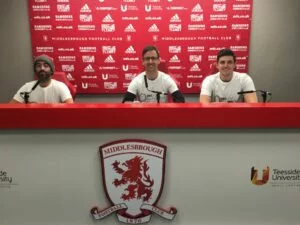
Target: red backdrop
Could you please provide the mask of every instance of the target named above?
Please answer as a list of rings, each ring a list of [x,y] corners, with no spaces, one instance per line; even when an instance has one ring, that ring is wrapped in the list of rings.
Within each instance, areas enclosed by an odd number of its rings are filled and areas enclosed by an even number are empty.
[[[221,49],[228,46],[237,54],[237,71],[247,72],[248,68],[249,45],[252,8],[252,0],[207,0],[203,1],[195,0],[90,0],[28,0],[29,14],[30,18],[32,47],[33,56],[41,54],[48,54],[54,58],[57,71],[64,71],[71,82],[77,86],[78,93],[124,93],[133,77],[143,70],[141,62],[141,51],[147,44],[156,45],[159,49],[164,70],[175,77],[180,82],[182,93],[199,93],[202,79],[210,73],[212,64],[216,59],[216,53]]]

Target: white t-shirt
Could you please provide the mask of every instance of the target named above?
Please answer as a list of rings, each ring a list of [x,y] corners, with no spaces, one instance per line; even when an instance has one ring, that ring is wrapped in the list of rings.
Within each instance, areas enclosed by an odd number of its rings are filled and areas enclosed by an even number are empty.
[[[206,77],[203,81],[200,95],[206,95],[211,97],[211,101],[214,102],[243,102],[243,95],[236,94],[241,91],[250,91],[255,90],[255,87],[253,81],[249,75],[245,73],[241,73],[233,71],[233,75],[231,81],[227,82],[222,81],[220,78],[220,74],[219,72],[215,74]]]
[[[131,82],[128,88],[128,92],[129,92],[137,96],[138,100],[141,102],[157,102],[157,94],[150,91],[152,91],[161,92],[165,94],[160,94],[160,102],[167,102],[168,100],[167,95],[168,93],[172,94],[174,92],[178,90],[178,88],[174,80],[169,75],[159,71],[158,73],[158,77],[154,80],[150,80],[147,78],[148,89],[146,88],[145,77],[145,72],[143,72],[137,75]]]
[[[29,102],[32,103],[61,103],[65,101],[67,99],[72,98],[72,97],[68,88],[65,84],[59,81],[52,79],[51,78],[51,83],[46,87],[41,87],[39,84],[29,95]],[[32,81],[23,85],[18,91],[13,98],[17,101],[23,103],[25,102],[24,99],[22,92],[30,92],[32,88],[35,84],[38,81]]]

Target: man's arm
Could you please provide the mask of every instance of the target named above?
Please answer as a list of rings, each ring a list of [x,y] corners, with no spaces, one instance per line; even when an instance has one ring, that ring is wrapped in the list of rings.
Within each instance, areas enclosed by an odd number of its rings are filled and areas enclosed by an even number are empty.
[[[64,99],[63,103],[74,103],[73,99],[71,98],[69,98],[65,100]]]
[[[7,103],[12,104],[22,104],[22,102],[20,102],[14,99],[12,99]]]
[[[25,103],[24,99],[24,95],[21,95],[21,93],[29,92],[29,91],[32,87],[29,83],[26,83],[22,86],[21,86],[17,92],[13,97],[8,103],[11,104],[21,104]]]
[[[256,92],[252,93],[244,94],[244,102],[249,103],[256,103],[258,102],[258,98],[257,97]]]
[[[166,80],[168,87],[168,92],[171,93],[172,99],[173,102],[180,103],[184,103],[185,101],[185,99],[178,87],[177,84],[177,83],[179,84],[180,83],[176,81],[176,79],[170,75],[166,78]]]
[[[137,90],[139,85],[140,73],[138,76],[133,79],[130,83],[122,101],[122,103],[129,102],[134,102],[135,98],[136,100],[137,94]]]
[[[248,93],[243,95],[244,99],[244,102],[249,103],[257,103],[258,101],[257,95],[255,91],[254,93]],[[244,85],[243,90],[255,90],[255,86],[253,81],[251,77],[248,74],[245,79],[245,81]]]
[[[126,92],[124,97],[122,101],[122,103],[129,102],[133,102],[136,97],[136,95],[134,95],[134,94],[130,92]]]
[[[199,102],[202,103],[211,103],[212,101],[211,97],[212,89],[212,82],[213,82],[211,78],[213,77],[211,76],[209,76],[205,78],[202,83],[201,88]]]
[[[207,95],[200,95],[200,97],[199,102],[202,103],[210,103],[211,101],[211,97]]]
[[[181,92],[178,90],[176,91],[171,94],[172,96],[172,98],[173,102],[182,103],[186,102],[185,101],[185,99]]]
[[[61,103],[74,103],[74,101],[72,97],[71,93],[68,87],[65,83],[61,82],[57,84],[60,84],[59,89],[60,94],[61,98]]]

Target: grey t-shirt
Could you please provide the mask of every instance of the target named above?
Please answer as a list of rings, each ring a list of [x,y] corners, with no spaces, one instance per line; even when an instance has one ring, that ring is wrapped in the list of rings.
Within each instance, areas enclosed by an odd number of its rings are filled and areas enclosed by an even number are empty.
[[[204,79],[202,84],[201,91],[200,95],[206,95],[211,97],[211,101],[214,102],[244,102],[243,95],[236,94],[239,92],[242,91],[250,91],[255,90],[255,87],[253,81],[249,75],[245,73],[233,72],[233,76],[230,82],[225,82],[220,79],[220,74],[218,71],[218,73],[208,76]]]
[[[61,82],[54,79],[51,79],[51,83],[46,87],[42,87],[38,85],[35,90],[30,93],[29,102],[34,103],[61,103],[68,99],[72,97],[68,88],[65,84]],[[24,99],[21,94],[23,92],[30,92],[37,81],[32,81],[23,85],[14,96],[13,99],[19,102],[24,103]]]
[[[141,102],[152,102],[156,103],[157,101],[157,95],[150,91],[154,91],[164,93],[170,93],[170,94],[178,90],[178,88],[175,82],[169,75],[159,71],[158,76],[155,80],[150,80],[146,77],[147,81],[148,88],[146,87],[145,80],[145,72],[143,72],[136,76],[131,82],[128,88],[128,92],[129,92],[137,96],[138,100]],[[160,98],[160,102],[167,102],[167,95],[161,93]]]

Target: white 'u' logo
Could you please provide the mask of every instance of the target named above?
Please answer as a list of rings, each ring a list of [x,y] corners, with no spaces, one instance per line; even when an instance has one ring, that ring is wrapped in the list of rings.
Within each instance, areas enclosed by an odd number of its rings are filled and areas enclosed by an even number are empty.
[[[88,87],[88,83],[82,83],[82,87],[83,89],[87,89]]]
[[[193,85],[192,82],[186,82],[186,87],[190,89],[190,87],[191,89]]]
[[[125,5],[121,5],[121,10],[122,12],[126,12],[127,10],[127,5],[123,6]]]
[[[107,80],[108,78],[108,74],[102,74],[102,78],[103,80]]]
[[[145,10],[146,12],[150,12],[151,10],[151,5],[145,5]]]

